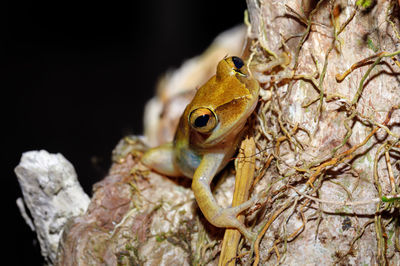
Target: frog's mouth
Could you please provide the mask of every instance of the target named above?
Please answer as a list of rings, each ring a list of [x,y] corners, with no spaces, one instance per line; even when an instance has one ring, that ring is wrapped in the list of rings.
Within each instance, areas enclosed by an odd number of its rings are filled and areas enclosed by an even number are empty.
[[[203,142],[203,146],[206,147],[210,147],[218,145],[234,145],[234,141],[239,133],[243,128],[245,124],[246,120],[242,123],[239,123],[229,128],[226,128],[223,132],[222,130],[218,131],[216,127],[217,132],[216,132],[212,134]]]

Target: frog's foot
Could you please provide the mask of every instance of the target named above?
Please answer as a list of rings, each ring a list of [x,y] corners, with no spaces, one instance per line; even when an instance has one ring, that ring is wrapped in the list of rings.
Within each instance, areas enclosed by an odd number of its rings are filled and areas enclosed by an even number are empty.
[[[237,206],[223,209],[219,209],[216,215],[212,217],[211,221],[214,225],[218,227],[235,228],[239,230],[250,242],[254,242],[256,238],[256,234],[247,229],[244,224],[237,219],[237,216],[242,212],[252,206],[257,202],[258,198],[259,197],[255,197]]]

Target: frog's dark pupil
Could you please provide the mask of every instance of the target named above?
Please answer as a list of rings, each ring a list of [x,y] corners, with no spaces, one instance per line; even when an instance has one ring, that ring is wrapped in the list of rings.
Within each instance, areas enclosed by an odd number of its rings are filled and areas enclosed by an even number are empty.
[[[195,127],[203,127],[207,125],[208,121],[210,118],[211,117],[207,114],[203,114],[205,115],[202,115],[196,118],[194,122]]]
[[[233,55],[232,60],[236,68],[239,69],[242,67],[243,67],[244,63],[241,58],[234,56]]]

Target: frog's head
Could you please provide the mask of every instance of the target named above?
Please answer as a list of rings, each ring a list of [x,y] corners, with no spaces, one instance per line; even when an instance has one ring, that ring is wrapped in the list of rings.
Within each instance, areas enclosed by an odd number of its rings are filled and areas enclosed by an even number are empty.
[[[236,136],[243,127],[248,117],[254,109],[258,100],[259,84],[250,73],[247,68],[242,59],[234,56],[226,58],[218,63],[216,75],[209,80],[206,84],[199,88],[192,102],[188,106],[186,111],[188,122],[192,132],[197,135],[196,142],[202,142],[194,144],[204,147],[212,146],[227,141]]]

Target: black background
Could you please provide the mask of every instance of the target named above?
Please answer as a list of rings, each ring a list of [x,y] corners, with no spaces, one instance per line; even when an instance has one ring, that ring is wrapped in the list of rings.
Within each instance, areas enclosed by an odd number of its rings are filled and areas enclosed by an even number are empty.
[[[153,0],[125,2],[111,1],[104,2],[92,1],[32,1],[9,1],[2,11],[2,23],[6,28],[1,34],[2,98],[3,137],[2,162],[5,162],[2,186],[5,206],[11,207],[12,211],[4,213],[3,218],[11,222],[6,235],[11,239],[3,239],[3,243],[14,243],[9,247],[14,253],[3,254],[4,258],[10,257],[13,265],[40,265],[43,261],[34,235],[25,224],[16,208],[15,199],[21,195],[13,169],[18,163],[23,151],[43,149],[53,153],[61,153],[71,161],[86,192],[91,194],[91,185],[104,177],[110,164],[111,151],[121,137],[131,133],[138,134],[142,132],[142,119],[144,103],[153,95],[157,80],[167,69],[179,67],[183,60],[199,54],[209,45],[217,34],[242,22],[246,1],[225,1],[205,0],[199,1],[177,0],[157,1]]]

